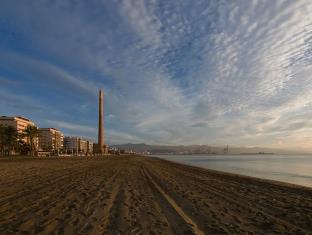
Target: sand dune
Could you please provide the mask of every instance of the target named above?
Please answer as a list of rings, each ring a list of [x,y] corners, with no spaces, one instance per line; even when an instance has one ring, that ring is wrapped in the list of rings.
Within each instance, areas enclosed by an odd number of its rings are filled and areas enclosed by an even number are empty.
[[[106,158],[18,159],[0,159],[0,234],[12,234],[16,233],[43,234],[275,234],[312,234],[312,189],[286,184],[223,173],[192,167],[157,159],[142,157],[112,157]]]

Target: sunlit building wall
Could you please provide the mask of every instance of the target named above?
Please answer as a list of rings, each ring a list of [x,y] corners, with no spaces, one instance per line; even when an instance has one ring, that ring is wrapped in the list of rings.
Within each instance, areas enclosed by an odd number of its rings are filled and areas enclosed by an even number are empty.
[[[62,132],[54,128],[39,128],[38,130],[39,134],[38,137],[39,146],[39,150],[55,152],[59,152],[58,153],[63,150],[63,146],[64,136]]]
[[[27,127],[28,125],[35,126],[36,126],[35,123],[28,119],[24,117],[18,116],[11,117],[5,116],[1,116],[0,119],[0,124],[14,127],[17,131],[19,135],[19,139],[25,141],[23,142],[29,143],[29,139],[25,136],[21,135]],[[38,138],[35,138],[34,143],[36,150],[38,147]]]

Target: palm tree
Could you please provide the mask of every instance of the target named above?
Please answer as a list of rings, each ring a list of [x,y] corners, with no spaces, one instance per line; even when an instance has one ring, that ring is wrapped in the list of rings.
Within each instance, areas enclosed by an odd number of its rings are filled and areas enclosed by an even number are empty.
[[[21,155],[26,155],[30,152],[30,148],[29,144],[28,144],[21,138],[25,137],[22,135],[21,134],[18,138],[16,149],[19,153]]]
[[[31,156],[34,156],[35,143],[33,142],[36,140],[38,136],[38,129],[37,127],[32,125],[28,125],[23,132],[24,134],[24,136],[26,136],[29,143],[30,147]]]

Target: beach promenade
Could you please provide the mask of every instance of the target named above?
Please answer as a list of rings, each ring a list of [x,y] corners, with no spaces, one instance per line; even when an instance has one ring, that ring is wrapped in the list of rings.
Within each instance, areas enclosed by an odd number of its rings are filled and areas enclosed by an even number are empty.
[[[224,173],[174,163],[154,158],[130,156],[99,158],[50,158],[42,159],[17,158],[0,160],[0,234],[13,234],[17,233],[34,234],[217,234],[312,234],[312,189],[287,184]]]

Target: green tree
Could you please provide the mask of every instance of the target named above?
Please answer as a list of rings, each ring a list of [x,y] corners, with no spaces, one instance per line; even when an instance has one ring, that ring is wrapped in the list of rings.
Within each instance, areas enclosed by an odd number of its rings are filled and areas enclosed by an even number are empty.
[[[23,132],[25,137],[27,137],[28,143],[30,146],[30,150],[31,156],[34,156],[35,144],[36,139],[37,141],[38,133],[38,128],[36,126],[28,125]]]

